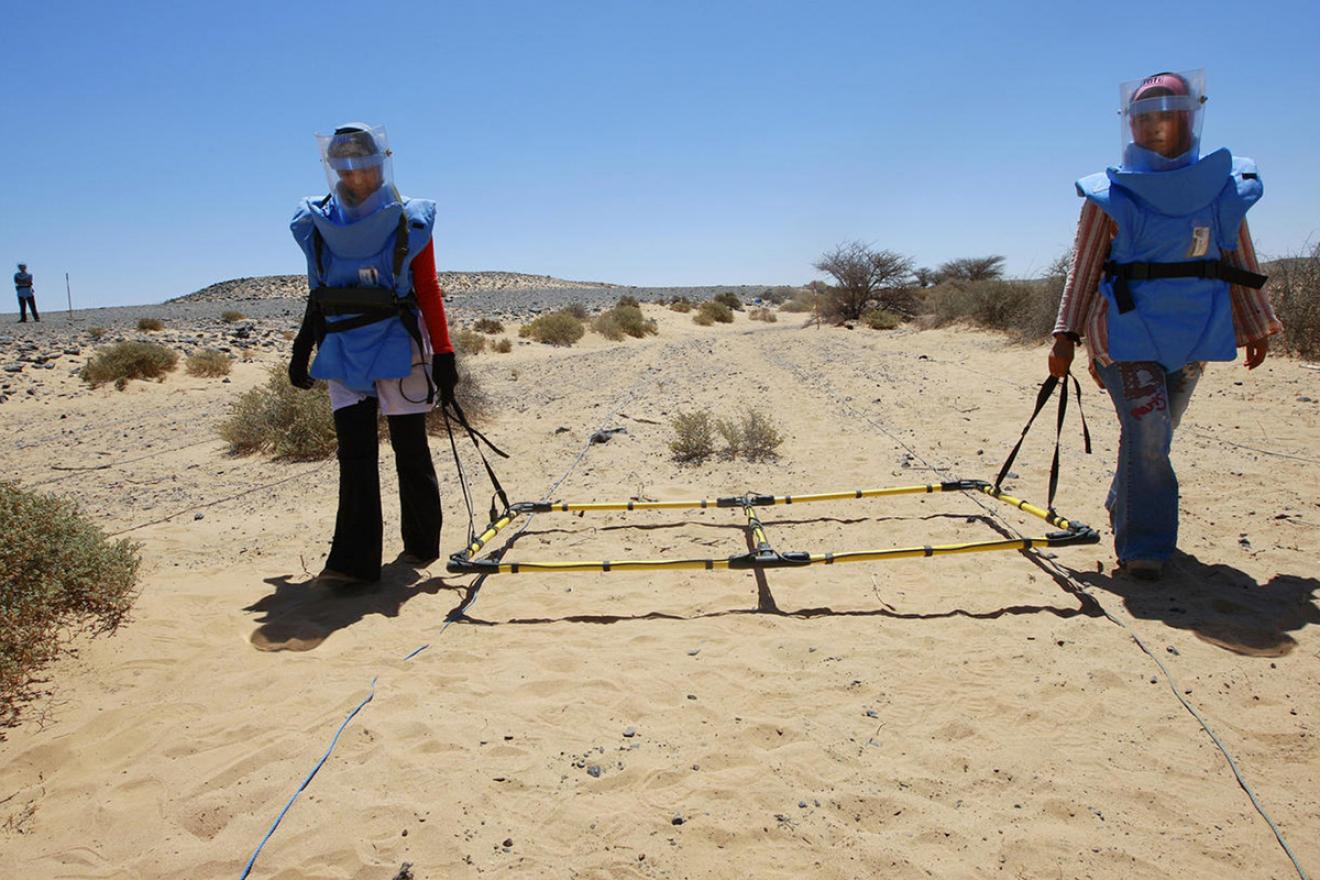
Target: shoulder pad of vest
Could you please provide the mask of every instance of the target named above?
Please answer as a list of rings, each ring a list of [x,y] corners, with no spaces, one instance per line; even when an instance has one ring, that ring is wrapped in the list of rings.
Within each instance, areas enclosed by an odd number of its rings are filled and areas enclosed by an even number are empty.
[[[434,224],[436,213],[436,204],[433,200],[404,197],[403,204],[410,225],[416,228],[429,228]]]
[[[1104,196],[1110,188],[1110,180],[1106,172],[1098,172],[1078,179],[1075,184],[1078,197],[1099,196]]]
[[[314,212],[320,213],[319,209],[325,202],[328,196],[308,196],[301,199],[290,223],[290,228],[296,231],[312,222],[311,217]]]
[[[1232,172],[1233,177],[1240,181],[1245,180],[1259,180],[1259,173],[1257,165],[1252,159],[1246,157],[1232,156]]]

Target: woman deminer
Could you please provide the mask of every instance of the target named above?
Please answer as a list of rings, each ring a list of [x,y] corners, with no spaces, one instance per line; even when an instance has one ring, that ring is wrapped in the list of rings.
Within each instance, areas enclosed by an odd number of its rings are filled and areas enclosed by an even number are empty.
[[[425,415],[436,405],[451,402],[458,378],[436,271],[432,233],[436,209],[434,201],[402,197],[392,182],[391,152],[383,129],[353,122],[317,138],[330,189],[329,195],[304,198],[291,223],[292,234],[306,256],[310,295],[288,370],[291,384],[309,390],[317,379],[327,382],[338,443],[339,481],[338,509],[332,546],[319,580],[328,582],[357,583],[379,581],[382,558],[382,517],[378,467],[378,411],[386,416],[398,474],[404,562],[418,565],[438,558],[442,518],[439,489],[427,441]],[[308,368],[313,345],[318,352]]]
[[[1051,375],[1065,377],[1073,358],[1075,342],[1085,338],[1092,374],[1111,396],[1121,427],[1117,468],[1107,498],[1120,572],[1145,580],[1158,580],[1177,543],[1179,488],[1170,459],[1171,439],[1207,361],[1233,361],[1238,347],[1246,348],[1245,366],[1252,370],[1266,359],[1269,336],[1282,330],[1265,292],[1245,215],[1263,192],[1256,164],[1222,149],[1200,156],[1200,135],[1205,97],[1203,72],[1161,73],[1121,85],[1122,163],[1077,181],[1076,188],[1084,202],[1076,234],[1074,254],[1058,314],[1048,361]]]

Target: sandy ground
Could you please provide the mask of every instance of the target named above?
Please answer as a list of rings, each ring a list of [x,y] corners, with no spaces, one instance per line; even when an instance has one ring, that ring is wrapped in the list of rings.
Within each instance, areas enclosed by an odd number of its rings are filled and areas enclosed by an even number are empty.
[[[143,542],[142,592],[131,623],[44,671],[47,690],[0,745],[0,877],[235,877],[350,711],[375,690],[259,856],[254,878],[394,878],[408,862],[414,877],[1195,877],[1286,878],[1297,874],[1214,743],[1176,697],[1182,693],[1215,730],[1307,869],[1320,873],[1320,612],[1318,608],[1320,413],[1319,372],[1280,358],[1249,374],[1239,364],[1211,367],[1175,445],[1184,490],[1183,555],[1165,582],[1141,585],[1113,575],[1109,543],[1040,555],[1006,552],[790,570],[491,576],[472,594],[473,579],[391,563],[378,588],[338,593],[309,583],[327,548],[335,512],[335,466],[228,457],[214,431],[234,396],[264,379],[261,353],[225,383],[185,377],[79,394],[66,371],[50,371],[50,392],[10,401],[0,463],[25,485],[74,496],[107,530]],[[516,501],[545,496],[581,501],[819,492],[993,476],[1027,415],[1046,354],[973,331],[801,329],[796,319],[699,328],[686,317],[648,306],[661,334],[613,344],[591,334],[571,351],[531,345],[471,360],[497,405],[487,433],[514,456],[496,466]],[[846,550],[1043,533],[1043,524],[999,504],[954,494],[765,509],[768,537],[779,549]],[[739,510],[535,516],[507,560],[733,555],[747,548]],[[731,415],[752,407],[771,417],[785,436],[778,462],[677,465],[667,452],[671,416],[700,406]],[[1099,526],[1118,433],[1108,402],[1088,384],[1085,400],[1097,454],[1083,457],[1076,422],[1066,427],[1060,513]],[[1053,427],[1047,416],[1015,465],[1017,494],[1043,503]],[[461,548],[467,524],[447,443],[433,442],[445,496],[445,552]],[[393,476],[383,447],[387,560],[399,551]],[[586,442],[598,427],[627,428],[604,445]]]

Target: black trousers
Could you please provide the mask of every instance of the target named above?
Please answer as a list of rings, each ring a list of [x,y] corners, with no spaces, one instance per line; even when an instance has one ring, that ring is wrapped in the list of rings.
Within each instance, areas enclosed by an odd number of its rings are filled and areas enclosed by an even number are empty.
[[[35,296],[18,296],[21,314],[20,321],[27,322],[27,312],[30,307],[34,320],[41,321],[37,309]]]
[[[380,580],[383,530],[378,463],[377,399],[372,396],[363,402],[334,411],[338,447],[339,473],[339,499],[334,537],[326,568],[368,581]],[[438,483],[430,454],[425,427],[424,413],[387,417],[398,477],[404,552],[426,560],[438,558],[442,515]]]

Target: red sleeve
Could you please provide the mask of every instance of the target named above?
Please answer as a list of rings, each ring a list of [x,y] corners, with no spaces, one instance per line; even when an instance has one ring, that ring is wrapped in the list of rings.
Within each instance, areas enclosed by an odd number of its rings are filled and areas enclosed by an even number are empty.
[[[412,261],[410,265],[414,289],[431,338],[433,352],[439,353],[453,352],[454,350],[449,334],[443,301],[443,293],[439,285],[435,266],[434,243],[432,239],[426,246]]]

